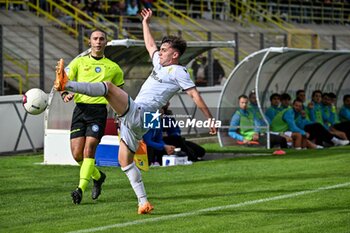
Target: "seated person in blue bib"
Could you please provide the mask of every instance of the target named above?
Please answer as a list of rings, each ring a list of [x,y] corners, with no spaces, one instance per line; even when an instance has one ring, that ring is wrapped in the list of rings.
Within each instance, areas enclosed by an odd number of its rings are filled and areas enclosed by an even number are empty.
[[[261,128],[259,128],[260,124],[259,125],[260,120],[257,118],[253,112],[248,110],[248,98],[245,94],[238,97],[239,103],[239,108],[233,115],[230,123],[229,136],[238,141],[239,144],[259,144],[262,138],[261,137],[265,131]],[[270,134],[270,147],[278,146],[281,148],[287,148],[287,142],[285,138],[278,135]]]

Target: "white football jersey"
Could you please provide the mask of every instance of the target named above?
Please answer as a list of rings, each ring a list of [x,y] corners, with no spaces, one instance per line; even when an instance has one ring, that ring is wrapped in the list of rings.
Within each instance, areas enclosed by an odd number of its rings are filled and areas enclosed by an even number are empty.
[[[184,66],[178,65],[171,65],[163,67],[158,63],[160,62],[159,55],[159,51],[156,51],[153,56],[152,62],[154,67],[150,75],[144,83],[141,88],[141,89],[134,102],[142,106],[144,110],[152,112],[157,110],[164,106],[171,98],[175,94],[181,89],[186,90],[195,86],[187,70]]]

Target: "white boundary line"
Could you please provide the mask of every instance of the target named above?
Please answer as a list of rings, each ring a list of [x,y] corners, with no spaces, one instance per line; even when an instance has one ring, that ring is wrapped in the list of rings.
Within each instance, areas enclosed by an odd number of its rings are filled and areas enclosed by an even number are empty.
[[[303,191],[282,195],[272,197],[249,201],[239,203],[230,205],[220,206],[203,209],[198,210],[190,212],[183,213],[164,216],[132,221],[128,222],[109,225],[93,228],[86,229],[75,231],[67,232],[70,233],[83,233],[101,231],[110,229],[115,228],[120,228],[128,226],[137,225],[147,223],[162,221],[172,219],[197,215],[205,212],[209,212],[222,210],[252,205],[266,202],[284,199],[291,198],[303,195],[315,193],[326,190],[334,189],[342,187],[350,186],[350,182],[339,184],[336,185],[321,187],[313,190],[309,190]]]

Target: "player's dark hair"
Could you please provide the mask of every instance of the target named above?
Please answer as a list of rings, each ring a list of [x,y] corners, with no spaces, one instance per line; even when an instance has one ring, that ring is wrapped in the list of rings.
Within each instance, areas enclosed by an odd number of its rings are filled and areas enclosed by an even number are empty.
[[[280,94],[276,93],[273,93],[270,97],[270,102],[274,99],[272,98],[279,97],[280,99]]]
[[[296,96],[300,95],[299,94],[304,92],[305,94],[305,90],[301,89],[300,89],[296,91]]]
[[[284,93],[280,95],[280,100],[291,100],[291,96],[287,93]]]
[[[335,99],[337,98],[336,94],[333,92],[329,92],[328,95],[330,98]]]
[[[348,94],[347,94],[343,96],[343,102],[345,102],[347,98],[350,98],[350,95]]]
[[[320,90],[314,90],[312,93],[312,99],[317,93],[321,94],[322,97],[322,91]]]
[[[325,93],[327,92],[323,93],[322,94],[322,98],[328,97],[331,98],[329,93]]]
[[[107,40],[107,33],[103,30],[99,28],[95,28],[97,29],[92,30],[89,36],[89,39],[91,39],[92,34],[95,32],[102,32]]]
[[[185,40],[180,37],[169,35],[171,36],[165,36],[162,40],[161,44],[165,43],[169,43],[171,47],[177,50],[180,54],[180,56],[183,55],[187,47],[187,44]]]
[[[241,98],[248,99],[248,96],[244,94],[243,94],[239,96],[238,99],[239,101]]]
[[[302,104],[303,103],[300,99],[296,98],[293,102],[293,106],[296,102],[300,102]]]

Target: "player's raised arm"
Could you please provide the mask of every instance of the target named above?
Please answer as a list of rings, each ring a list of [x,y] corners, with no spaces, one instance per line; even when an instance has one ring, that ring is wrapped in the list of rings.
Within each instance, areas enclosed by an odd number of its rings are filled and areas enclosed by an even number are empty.
[[[143,18],[142,22],[143,28],[143,33],[145,45],[148,52],[151,58],[156,50],[158,50],[157,46],[153,37],[151,33],[149,25],[151,17],[152,17],[152,10],[150,9],[143,9],[140,14]]]

